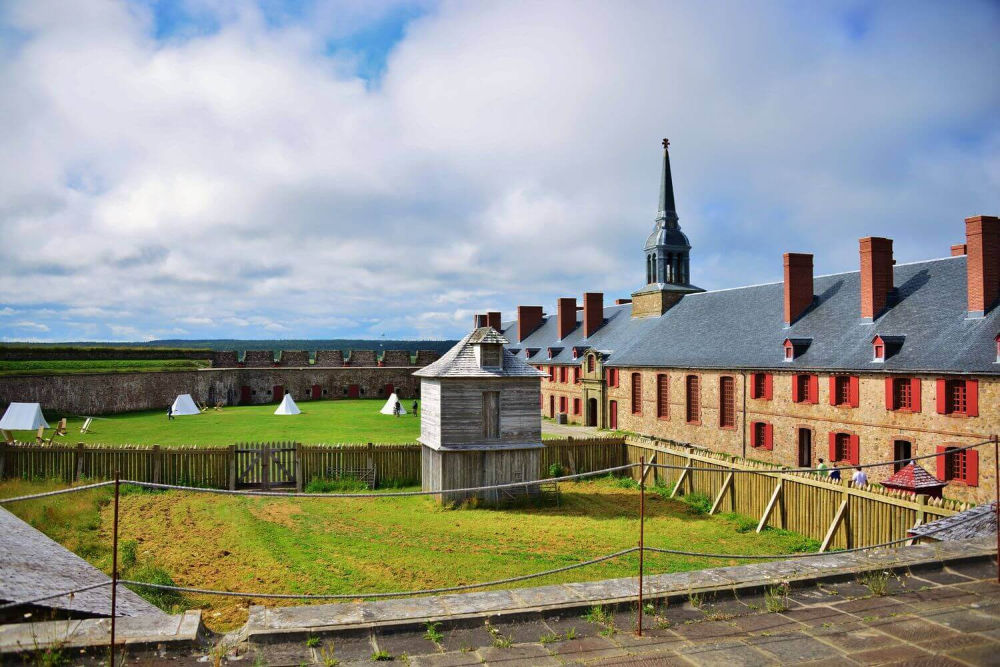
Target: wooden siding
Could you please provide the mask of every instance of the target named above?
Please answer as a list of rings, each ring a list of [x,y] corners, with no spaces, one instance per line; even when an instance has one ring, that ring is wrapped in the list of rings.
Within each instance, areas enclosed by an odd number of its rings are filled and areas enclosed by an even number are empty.
[[[472,378],[468,379],[440,379],[440,397],[437,409],[428,400],[428,395],[422,392],[424,416],[436,420],[437,424],[438,438],[424,442],[443,445],[496,444],[497,440],[488,440],[483,437],[483,393],[493,391],[500,392],[500,442],[541,442],[541,425],[538,417],[539,385],[537,378],[501,378],[491,379]],[[429,383],[424,379],[422,386]]]

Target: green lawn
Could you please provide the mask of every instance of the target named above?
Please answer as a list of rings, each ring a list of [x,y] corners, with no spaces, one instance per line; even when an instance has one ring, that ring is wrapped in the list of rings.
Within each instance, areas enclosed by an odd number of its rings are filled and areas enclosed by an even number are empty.
[[[485,581],[544,571],[637,545],[639,495],[632,481],[605,479],[562,485],[561,505],[498,509],[448,509],[425,497],[366,499],[308,499],[236,497],[174,492],[138,492],[122,496],[120,544],[135,557],[125,564],[127,577],[170,577],[180,585],[267,592],[352,593],[419,589]],[[755,535],[753,520],[735,515],[708,517],[689,505],[654,491],[647,494],[645,535],[648,546],[725,553],[771,554],[816,549],[816,542],[784,531],[770,529]],[[111,511],[108,488],[9,505],[9,509],[104,570],[110,570]],[[196,596],[173,602],[205,609],[205,622],[216,631],[232,628],[245,621],[248,600]],[[636,575],[638,557],[634,555],[514,585],[531,586]],[[718,559],[646,554],[647,573],[653,574],[738,564],[740,559]],[[0,497],[53,489],[54,483],[11,481],[0,483]]]
[[[158,445],[226,446],[239,442],[292,441],[307,444],[332,443],[415,443],[420,431],[420,419],[410,414],[396,417],[379,413],[385,399],[346,400],[303,401],[298,403],[303,414],[291,416],[273,415],[278,404],[230,407],[168,420],[165,410],[149,411],[112,415],[94,420],[88,434],[79,434],[82,418],[69,418],[67,437],[55,439],[57,443],[78,443]],[[34,433],[15,432],[16,438],[34,440]],[[61,415],[46,414],[47,419],[53,427]],[[405,400],[403,405],[409,411],[413,400]]]
[[[176,359],[172,360],[46,360],[0,361],[0,376],[8,375],[33,375],[37,374],[52,375],[90,373],[115,373],[193,370],[209,366],[211,362],[195,360]]]

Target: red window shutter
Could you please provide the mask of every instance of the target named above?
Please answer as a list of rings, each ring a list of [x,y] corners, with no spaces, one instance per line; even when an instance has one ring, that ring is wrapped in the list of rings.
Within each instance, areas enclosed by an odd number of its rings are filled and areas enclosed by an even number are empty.
[[[973,417],[979,416],[978,409],[978,380],[974,379],[966,380],[966,399],[967,403],[966,416]]]
[[[765,427],[766,428],[765,435],[765,445],[764,445],[767,450],[773,450],[773,428],[771,423],[767,423]]]
[[[837,458],[836,443],[836,432],[829,432],[829,460],[831,464],[835,462]]]
[[[946,380],[942,378],[938,378],[936,382],[937,387],[936,390],[936,408],[938,414],[946,414],[947,410],[947,401],[946,392],[947,394]]]
[[[830,405],[837,405],[836,377],[832,375],[829,378],[829,401]]]
[[[772,400],[773,390],[772,380],[773,378],[771,374],[765,374],[765,400]]]
[[[796,403],[800,402],[801,398],[798,393],[798,375],[793,374],[789,377],[791,377],[791,391],[792,401]]]
[[[974,449],[965,450],[966,456],[966,475],[965,482],[970,486],[978,486],[978,456],[979,452]]]
[[[937,453],[936,460],[937,473],[936,476],[940,481],[945,481],[946,477],[946,454],[947,446],[937,446],[936,449]]]
[[[894,400],[893,379],[891,376],[885,378],[885,404],[886,410],[890,411],[894,410]]]
[[[812,403],[818,403],[818,375],[810,375],[809,378],[809,394],[808,401]]]
[[[921,382],[920,378],[913,378],[910,380],[911,384],[911,408],[912,412],[917,413],[921,412]]]
[[[851,376],[849,380],[849,386],[850,402],[851,406],[857,408],[860,403],[859,380],[859,376]]]
[[[756,386],[756,379],[759,374],[751,374],[750,391],[750,398],[753,399],[762,398],[757,395]]]
[[[860,464],[860,458],[859,435],[850,435],[850,458],[851,464],[856,466]]]

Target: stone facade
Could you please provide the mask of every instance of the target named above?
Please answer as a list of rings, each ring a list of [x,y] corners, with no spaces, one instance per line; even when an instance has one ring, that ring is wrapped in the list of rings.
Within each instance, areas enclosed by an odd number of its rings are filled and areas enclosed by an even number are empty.
[[[589,374],[583,358],[580,384],[572,383],[572,368],[568,369],[567,382],[552,381],[542,381],[542,414],[551,417],[550,406],[560,413],[560,399],[565,397],[569,422],[586,424],[589,397],[600,409],[597,426],[608,427],[610,401],[617,403],[617,429],[688,443],[711,450],[792,467],[799,467],[799,428],[810,431],[810,466],[816,466],[820,457],[829,462],[829,432],[840,432],[858,436],[860,462],[864,464],[894,459],[894,442],[905,441],[911,443],[911,456],[935,455],[939,446],[962,446],[990,439],[1000,428],[1000,379],[988,376],[979,378],[978,391],[979,416],[971,417],[938,414],[936,408],[936,375],[918,376],[921,386],[920,412],[889,411],[885,404],[885,374],[859,374],[859,407],[830,405],[830,373],[819,373],[817,403],[795,403],[791,396],[792,373],[772,373],[772,399],[750,398],[751,372],[686,369],[619,368],[617,387],[607,387],[606,374],[599,366]],[[960,481],[951,481],[945,491],[945,497],[984,503],[994,498],[994,450],[990,447],[980,447],[978,485],[969,487]],[[720,426],[720,389],[722,376],[734,378],[735,425],[731,427]],[[699,377],[699,419],[695,424],[686,422],[686,380],[689,374]],[[772,449],[753,446],[751,424],[760,421],[772,425]],[[664,418],[657,414],[658,375],[668,377],[668,413]],[[641,376],[641,408],[633,412],[631,374]],[[875,483],[893,474],[892,466],[868,469],[869,480]],[[936,473],[936,458],[922,460],[921,465]],[[580,414],[574,413],[574,399],[580,400]]]
[[[306,367],[310,365],[310,352],[303,350],[285,350],[280,352],[280,358],[278,365],[286,367]]]
[[[342,350],[317,350],[315,358],[315,366],[326,367],[340,367],[344,366],[344,356]]]
[[[246,350],[244,355],[243,364],[248,367],[266,367],[274,365],[274,353],[270,350]]]
[[[411,365],[410,354],[408,351],[402,350],[386,350],[383,354],[380,363],[384,366],[398,367]]]
[[[346,360],[347,365],[356,367],[371,366],[378,366],[378,360],[375,350],[351,350]]]
[[[226,405],[271,403],[275,386],[281,386],[298,401],[311,400],[314,387],[319,387],[320,398],[347,398],[354,388],[359,398],[384,398],[387,385],[391,385],[402,400],[419,397],[419,382],[411,374],[417,367],[327,367],[285,368],[272,366],[268,368],[205,369],[196,371],[19,376],[0,377],[0,407],[13,401],[39,402],[50,415],[75,414],[96,415],[165,408],[181,393],[190,393],[195,400],[213,404],[222,400]],[[243,400],[245,392],[249,392],[248,400]]]

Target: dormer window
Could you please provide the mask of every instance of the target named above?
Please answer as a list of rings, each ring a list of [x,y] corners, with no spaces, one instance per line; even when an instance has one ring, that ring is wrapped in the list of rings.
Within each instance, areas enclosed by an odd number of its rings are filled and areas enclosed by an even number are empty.
[[[499,369],[503,368],[503,346],[510,342],[498,332],[490,327],[482,327],[475,330],[469,339],[469,344],[475,348],[475,355],[480,368]]]
[[[784,361],[789,362],[793,361],[800,356],[807,350],[811,343],[812,338],[788,338],[783,342]]]
[[[903,336],[875,335],[871,341],[873,352],[872,363],[881,363],[898,352],[901,348],[905,339]]]
[[[485,344],[480,346],[480,366],[486,368],[498,368],[502,366],[502,345]]]

